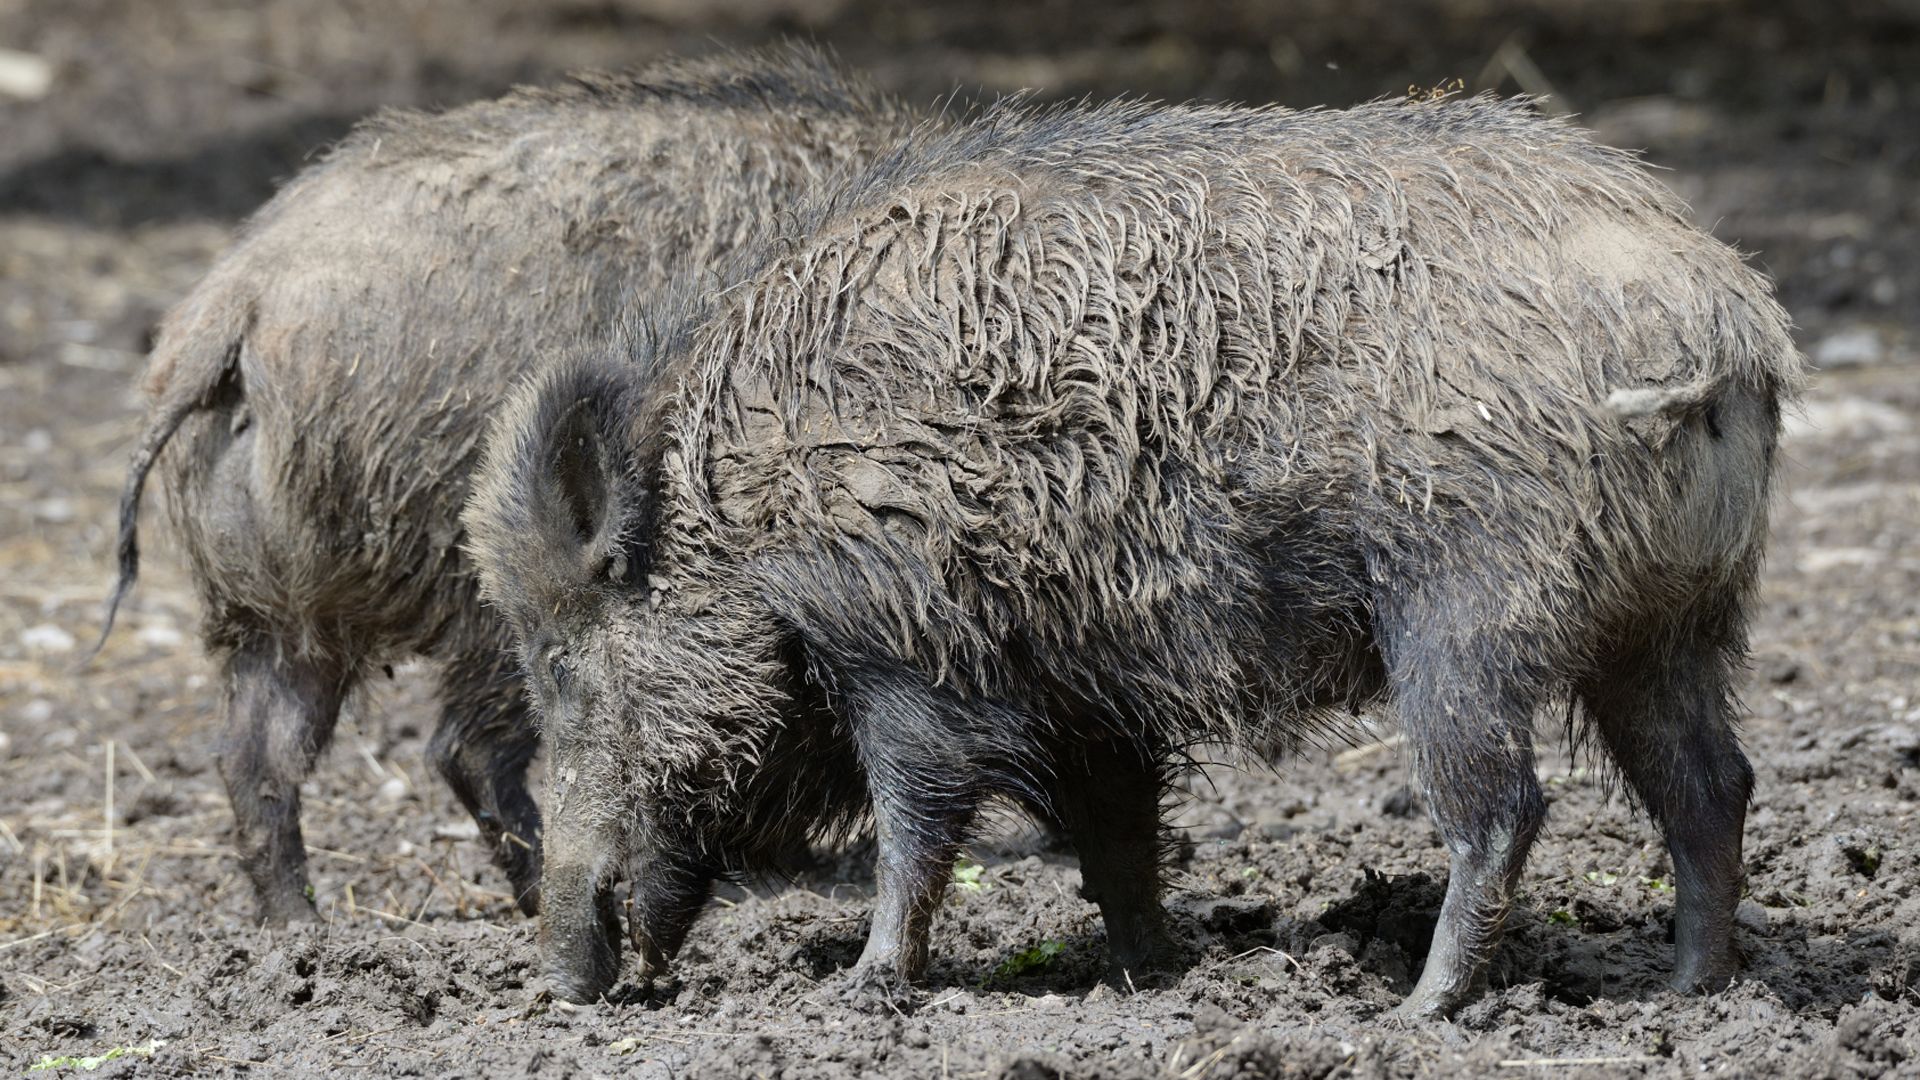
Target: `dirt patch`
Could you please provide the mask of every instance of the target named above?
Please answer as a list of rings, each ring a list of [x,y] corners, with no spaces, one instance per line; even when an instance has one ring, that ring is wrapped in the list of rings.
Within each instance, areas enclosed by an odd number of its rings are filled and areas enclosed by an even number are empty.
[[[1271,16],[1256,5],[1014,3],[913,7],[856,0],[449,2],[18,0],[0,4],[0,44],[53,62],[50,94],[0,110],[0,515],[0,1063],[121,1053],[101,1073],[374,1070],[384,1073],[1063,1077],[1792,1075],[1846,1077],[1920,1071],[1920,865],[1911,843],[1920,779],[1920,378],[1911,331],[1920,308],[1920,226],[1909,205],[1920,171],[1920,104],[1905,73],[1920,67],[1920,25],[1888,4],[1312,1]],[[1552,750],[1541,757],[1552,813],[1484,997],[1449,1022],[1403,1029],[1384,1016],[1417,976],[1442,892],[1445,859],[1392,740],[1311,752],[1274,773],[1217,768],[1187,785],[1179,872],[1167,902],[1183,957],[1176,972],[1126,988],[1102,985],[1103,935],[1070,853],[1017,821],[974,847],[942,912],[927,990],[899,1014],[859,1012],[833,992],[864,938],[870,852],[826,856],[793,884],[729,889],[696,928],[675,978],[585,1010],[555,1006],[534,994],[532,925],[516,916],[462,812],[422,763],[430,710],[419,673],[406,669],[356,704],[305,799],[321,925],[278,934],[252,929],[212,750],[218,697],[195,642],[195,602],[162,544],[115,638],[89,672],[71,674],[110,581],[111,508],[140,407],[132,389],[153,320],[202,274],[243,215],[354,118],[381,104],[452,103],[572,66],[629,64],[707,39],[754,42],[786,31],[812,34],[916,101],[959,86],[1342,104],[1448,80],[1551,92],[1614,142],[1646,148],[1705,222],[1776,274],[1807,351],[1827,365],[1793,429],[1745,695],[1759,791],[1747,834],[1750,890],[1739,916],[1746,980],[1714,999],[1669,994],[1672,870],[1651,829],[1590,761]]]

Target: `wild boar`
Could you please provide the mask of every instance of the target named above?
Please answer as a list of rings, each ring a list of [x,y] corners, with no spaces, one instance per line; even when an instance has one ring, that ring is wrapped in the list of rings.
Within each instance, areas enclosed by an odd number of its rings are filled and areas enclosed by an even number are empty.
[[[372,669],[410,655],[438,661],[441,716],[428,757],[475,819],[525,911],[537,907],[540,819],[524,778],[537,745],[511,640],[496,616],[480,607],[457,522],[483,424],[516,377],[613,330],[628,299],[705,270],[794,205],[799,194],[868,158],[911,126],[909,114],[808,48],[782,48],[662,63],[632,75],[582,75],[555,89],[526,89],[443,113],[387,112],[365,122],[255,215],[234,247],[161,325],[148,372],[151,416],[131,464],[120,511],[119,580],[106,620],[136,579],[139,495],[156,464],[205,612],[203,639],[226,673],[226,721],[218,756],[235,814],[237,844],[266,922],[312,916],[299,820],[299,785],[330,738],[341,703]]]
[[[800,216],[792,241],[764,246],[730,287],[654,313],[636,351],[558,368],[502,410],[466,521],[485,593],[511,615],[544,709],[554,772],[542,936],[554,992],[578,1000],[602,994],[620,971],[612,883],[630,872],[642,977],[669,960],[716,874],[749,871],[792,838],[870,812],[879,847],[872,929],[851,985],[898,987],[925,972],[930,921],[983,799],[1012,798],[1068,833],[1122,969],[1150,960],[1160,935],[1159,846],[1164,778],[1203,743],[1273,755],[1376,704],[1396,715],[1452,870],[1435,940],[1405,1014],[1443,1013],[1461,1004],[1497,939],[1545,807],[1531,748],[1536,715],[1568,702],[1666,834],[1676,878],[1677,988],[1715,988],[1729,980],[1750,769],[1737,740],[1732,684],[1763,546],[1780,407],[1803,379],[1786,318],[1762,277],[1700,229],[1636,161],[1521,103],[1479,98],[1314,111],[1110,104],[1043,110],[998,106],[960,128],[922,133]]]

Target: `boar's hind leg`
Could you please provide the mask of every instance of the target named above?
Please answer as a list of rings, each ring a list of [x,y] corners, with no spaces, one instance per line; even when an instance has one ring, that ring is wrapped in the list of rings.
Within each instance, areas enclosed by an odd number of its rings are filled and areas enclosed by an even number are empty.
[[[322,662],[289,659],[268,646],[236,652],[227,659],[227,719],[217,758],[234,813],[240,859],[255,888],[259,919],[270,926],[313,917],[300,824],[300,787],[331,735],[350,680],[338,669]]]
[[[1108,938],[1113,980],[1125,982],[1151,968],[1166,953],[1160,897],[1162,769],[1153,752],[1126,739],[1105,737],[1058,756],[1054,764],[1052,818],[1072,842],[1082,862],[1082,897],[1099,905]]]
[[[855,970],[857,980],[895,989],[920,980],[927,968],[931,922],[951,875],[960,845],[975,816],[981,796],[967,749],[967,716],[914,677],[871,673],[853,681],[845,698],[846,713],[868,784],[877,831],[876,894],[869,937]]]
[[[506,874],[521,910],[528,915],[536,914],[539,906],[540,816],[528,789],[527,774],[539,740],[528,712],[522,683],[506,652],[487,652],[474,659],[446,664],[441,685],[442,718],[428,746],[428,757],[481,829],[481,838],[492,851],[494,863]]]
[[[1675,879],[1676,990],[1689,991],[1722,989],[1738,968],[1731,929],[1743,879],[1742,834],[1753,773],[1735,734],[1730,669],[1737,639],[1688,625],[1649,640],[1615,658],[1580,693],[1596,731],[1636,795],[1666,833]],[[1732,619],[1707,620],[1725,626]]]
[[[1414,774],[1450,854],[1449,884],[1424,971],[1399,1013],[1408,1017],[1445,1015],[1466,1001],[1497,943],[1530,847],[1545,817],[1545,804],[1535,771],[1530,724],[1539,697],[1535,682],[1523,674],[1527,644],[1487,630],[1512,624],[1474,604],[1484,593],[1484,586],[1399,604],[1382,627],[1390,687],[1412,754]]]

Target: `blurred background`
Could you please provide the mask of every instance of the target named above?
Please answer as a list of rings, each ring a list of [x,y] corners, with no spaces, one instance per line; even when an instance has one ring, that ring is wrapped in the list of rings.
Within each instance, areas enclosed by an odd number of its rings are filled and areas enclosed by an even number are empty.
[[[994,0],[917,4],[875,0],[0,0],[0,221],[117,235],[115,259],[168,224],[232,222],[256,207],[315,150],[380,105],[447,106],[578,68],[631,66],[665,53],[794,36],[820,42],[915,104],[1032,89],[1046,98],[1120,94],[1338,106],[1462,80],[1466,89],[1543,94],[1550,109],[1575,112],[1607,142],[1645,151],[1717,234],[1758,255],[1817,351],[1832,331],[1854,331],[1827,348],[1838,357],[1901,347],[1920,302],[1920,201],[1920,1],[1888,0]],[[0,251],[0,363],[67,343],[49,324],[89,316],[45,303],[34,282],[60,270],[33,262],[10,231]],[[152,311],[133,308],[88,344],[129,345]],[[129,288],[154,285],[121,273]]]

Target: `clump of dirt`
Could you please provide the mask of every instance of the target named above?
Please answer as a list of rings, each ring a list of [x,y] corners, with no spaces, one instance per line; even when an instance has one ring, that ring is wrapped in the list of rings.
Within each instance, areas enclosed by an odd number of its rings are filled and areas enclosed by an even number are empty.
[[[1920,859],[1911,845],[1920,786],[1920,367],[1911,330],[1920,312],[1920,236],[1906,196],[1920,179],[1920,113],[1903,73],[1920,64],[1920,26],[1893,5],[1424,0],[1417,5],[1321,0],[1280,9],[1153,0],[911,7],[866,0],[594,0],[377,3],[28,0],[0,7],[0,44],[48,59],[55,76],[45,98],[0,104],[0,478],[0,1062],[103,1057],[100,1072],[326,1071],[1051,1078],[1779,1075],[1865,1077],[1920,1071]],[[895,1012],[840,993],[839,974],[860,952],[871,890],[870,849],[825,855],[793,883],[726,889],[693,933],[675,975],[590,1008],[566,1008],[541,993],[532,939],[459,808],[422,760],[432,710],[418,671],[405,669],[357,703],[304,797],[320,924],[272,933],[247,925],[251,898],[227,847],[230,820],[213,754],[219,697],[195,643],[196,606],[175,558],[160,544],[114,638],[88,671],[73,672],[109,585],[112,508],[141,405],[133,391],[152,322],[202,274],[241,217],[355,117],[378,105],[452,103],[572,66],[620,66],[718,37],[742,43],[808,32],[922,103],[953,86],[1343,104],[1462,76],[1472,88],[1545,91],[1616,143],[1645,148],[1704,221],[1773,271],[1821,373],[1806,407],[1790,419],[1783,484],[1744,696],[1759,788],[1747,831],[1749,888],[1739,914],[1744,979],[1711,999],[1670,993],[1672,870],[1659,839],[1594,760],[1550,747],[1540,761],[1552,811],[1484,995],[1449,1022],[1404,1026],[1388,1015],[1418,975],[1444,886],[1445,854],[1407,780],[1394,735],[1309,753],[1274,772],[1215,768],[1186,784],[1180,858],[1167,902],[1180,963],[1130,986],[1106,984],[1103,934],[1069,851],[1019,822],[973,847],[939,916],[929,985]]]

